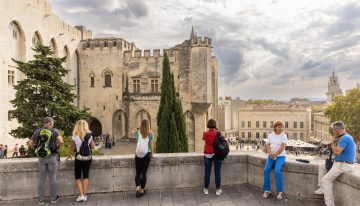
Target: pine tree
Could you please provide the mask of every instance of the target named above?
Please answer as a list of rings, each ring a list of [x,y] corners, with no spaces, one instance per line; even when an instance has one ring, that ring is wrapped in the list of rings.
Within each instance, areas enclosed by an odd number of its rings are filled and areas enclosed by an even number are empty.
[[[158,112],[157,118],[158,128],[158,135],[156,143],[156,151],[160,153],[188,152],[188,145],[186,133],[185,122],[181,104],[180,100],[177,98],[175,86],[173,73],[171,73],[169,60],[166,52],[164,52],[163,69],[163,77],[161,87],[161,93],[160,106]]]
[[[63,81],[62,79],[69,72],[62,66],[67,57],[59,58],[54,57],[50,47],[38,45],[33,49],[37,54],[34,55],[35,59],[28,62],[23,62],[12,59],[17,64],[19,71],[26,75],[26,79],[19,82],[14,87],[16,91],[15,99],[10,101],[15,109],[10,111],[10,115],[17,120],[20,124],[18,128],[11,130],[10,134],[17,138],[29,138],[35,129],[43,126],[43,117],[50,116],[54,118],[56,128],[63,131],[65,136],[70,135],[76,121],[80,119],[90,119],[90,113],[85,109],[78,109],[73,103],[76,95],[72,93],[73,86]]]

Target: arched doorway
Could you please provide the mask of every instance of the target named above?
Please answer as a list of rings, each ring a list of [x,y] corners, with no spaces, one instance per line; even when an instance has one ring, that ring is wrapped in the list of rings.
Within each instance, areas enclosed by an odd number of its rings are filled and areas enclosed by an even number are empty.
[[[102,133],[102,126],[99,120],[95,118],[93,118],[90,122],[90,131],[92,131],[95,137],[97,137],[101,135]]]
[[[136,125],[134,126],[139,127],[140,127],[140,126],[142,119],[146,119],[145,118],[149,120],[150,124],[150,128],[151,126],[151,118],[148,112],[143,109],[139,111],[136,115]]]
[[[8,29],[8,40],[9,38],[7,52],[10,57],[16,60],[21,61],[26,61],[26,42],[25,35],[21,26],[19,22],[15,20],[9,24]],[[11,59],[8,65],[8,72],[13,78],[10,79],[8,83],[14,85],[18,81],[22,81],[25,77],[22,72],[21,72],[17,70],[16,65]]]
[[[126,113],[122,110],[117,110],[114,114],[113,116],[112,127],[113,134],[116,140],[118,140],[122,138],[127,136],[128,126],[128,121]]]
[[[189,152],[194,152],[195,150],[195,122],[194,115],[189,111],[185,112],[184,114],[186,126],[186,131],[188,139],[188,144]]]

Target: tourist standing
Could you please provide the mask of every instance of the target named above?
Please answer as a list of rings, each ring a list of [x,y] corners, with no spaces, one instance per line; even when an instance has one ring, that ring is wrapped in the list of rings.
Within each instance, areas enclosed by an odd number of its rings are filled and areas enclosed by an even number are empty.
[[[221,172],[222,160],[219,160],[214,157],[215,151],[214,147],[214,143],[216,139],[217,133],[219,131],[217,128],[217,124],[216,120],[212,119],[209,119],[207,125],[208,130],[207,131],[203,133],[203,138],[201,139],[205,142],[204,149],[204,163],[205,167],[204,182],[204,188],[203,190],[206,195],[210,192],[208,191],[209,187],[210,179],[212,163],[214,162],[215,171],[215,175],[216,195],[218,196],[222,193],[221,186]]]
[[[91,149],[95,149],[95,144],[93,140],[93,135],[89,128],[88,123],[84,120],[79,120],[74,127],[71,145],[70,148],[69,155],[67,159],[72,159],[73,151],[75,151],[75,159],[74,164],[76,185],[79,191],[79,195],[76,201],[79,202],[87,201],[87,194],[89,182],[89,173],[92,160],[91,153]]]
[[[9,146],[5,145],[4,150],[4,158],[8,158],[7,155],[8,151],[8,147]]]
[[[39,183],[38,187],[39,197],[39,204],[45,204],[45,183],[47,175],[48,174],[50,182],[50,187],[51,203],[56,203],[59,198],[57,194],[56,178],[57,172],[57,159],[59,151],[58,150],[63,144],[64,142],[57,129],[53,128],[54,124],[53,118],[49,117],[45,117],[43,121],[44,123],[43,128],[35,130],[28,144],[29,148],[35,148],[35,152],[38,156],[39,174]]]
[[[271,132],[268,136],[268,140],[266,144],[266,147],[268,155],[264,169],[264,181],[263,190],[264,192],[263,197],[264,199],[268,198],[271,193],[270,186],[270,173],[274,163],[276,168],[274,169],[276,184],[276,189],[278,193],[277,198],[279,200],[283,199],[283,189],[282,176],[281,172],[283,165],[285,162],[285,150],[288,139],[287,138],[287,134],[283,133],[284,123],[281,121],[276,121],[274,124],[274,132]]]
[[[344,173],[353,171],[356,154],[356,145],[354,141],[353,137],[346,132],[344,123],[341,121],[337,121],[332,123],[331,127],[333,131],[334,136],[332,140],[331,147],[332,152],[335,156],[333,165],[329,171],[326,169],[325,162],[319,165],[318,183],[319,189],[313,192],[316,194],[324,194],[325,204],[328,206],[335,206],[333,191],[333,183],[337,177]]]
[[[3,144],[0,144],[0,159],[3,159],[4,157],[4,149]]]
[[[14,149],[13,148],[13,153],[12,157],[14,158],[15,156],[18,157],[19,155],[19,148],[17,143],[16,142]]]
[[[138,198],[146,194],[145,186],[147,181],[147,172],[154,149],[154,135],[152,131],[150,129],[150,125],[149,120],[145,119],[142,119],[140,129],[136,128],[135,130],[132,130],[132,132],[135,132],[135,137],[137,145],[136,144],[135,158],[136,174],[135,178],[136,188],[136,198]]]

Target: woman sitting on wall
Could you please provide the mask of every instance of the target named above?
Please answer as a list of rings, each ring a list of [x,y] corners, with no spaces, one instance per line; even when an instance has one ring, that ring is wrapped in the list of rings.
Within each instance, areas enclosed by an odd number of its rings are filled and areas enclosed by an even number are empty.
[[[271,193],[270,188],[270,173],[274,163],[275,165],[275,169],[276,189],[278,193],[277,198],[279,200],[283,199],[283,187],[281,171],[282,167],[285,162],[285,150],[287,142],[287,134],[283,133],[284,123],[281,121],[276,121],[274,125],[274,132],[271,132],[268,136],[268,142],[266,143],[266,147],[268,155],[265,166],[264,171],[264,181],[263,190],[264,192],[263,197],[264,199],[268,198]]]

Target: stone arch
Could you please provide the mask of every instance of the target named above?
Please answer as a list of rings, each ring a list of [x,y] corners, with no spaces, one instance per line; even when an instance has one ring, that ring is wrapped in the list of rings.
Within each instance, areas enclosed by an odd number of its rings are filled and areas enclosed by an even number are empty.
[[[63,67],[68,70],[70,70],[67,75],[67,82],[71,82],[70,81],[72,78],[70,59],[70,54],[69,49],[67,45],[65,45],[63,49],[63,56],[66,57],[66,62],[63,63]]]
[[[12,40],[9,46],[10,50],[11,57],[17,60],[24,61],[26,60],[26,41],[25,34],[21,25],[18,21],[14,20],[9,24],[9,35]]]
[[[188,144],[189,152],[194,152],[195,150],[195,120],[194,116],[190,111],[186,111],[184,114],[186,127],[186,131],[188,139]]]
[[[128,136],[127,132],[129,127],[128,124],[128,117],[126,113],[122,110],[120,109],[115,112],[114,112],[112,120],[112,133],[115,138],[115,140],[118,140],[124,137],[126,137]]]
[[[53,38],[50,40],[50,44],[49,45],[51,49],[54,54],[55,57],[58,57],[58,48],[55,38]]]
[[[96,118],[92,118],[90,121],[90,126],[89,126],[90,131],[92,131],[95,137],[97,137],[101,135],[102,133],[102,126],[101,122],[97,119]]]
[[[72,76],[70,77],[72,78],[70,82],[71,83],[73,83],[75,92],[77,95],[76,102],[77,100],[77,103],[78,107],[80,103],[79,100],[79,92],[80,94],[79,87],[80,89],[79,84],[80,84],[79,80],[81,60],[80,55],[78,50],[76,49],[74,53],[73,62],[73,66],[71,72]]]
[[[144,109],[142,109],[136,113],[136,124],[134,124],[138,127],[140,127],[140,126],[142,119],[146,119],[145,118],[149,120],[150,126],[151,128],[151,117],[149,113]]]
[[[41,35],[40,35],[39,31],[35,31],[32,37],[32,46],[35,47],[35,46],[40,44],[41,45],[43,44],[43,40]]]

